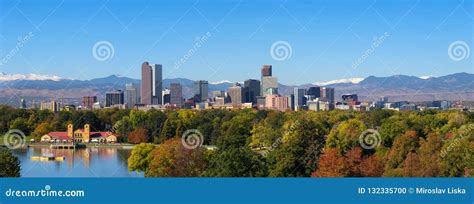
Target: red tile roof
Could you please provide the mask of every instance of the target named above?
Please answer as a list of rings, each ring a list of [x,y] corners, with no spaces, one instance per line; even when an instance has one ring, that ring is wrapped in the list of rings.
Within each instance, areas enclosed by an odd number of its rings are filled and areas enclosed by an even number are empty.
[[[48,135],[53,138],[56,139],[61,139],[61,140],[65,139],[69,139],[69,136],[68,138],[67,132],[49,132]]]
[[[61,139],[59,140],[69,139],[67,132],[49,132],[48,135],[54,139]],[[90,132],[90,137],[93,138],[102,137],[106,137],[110,135],[113,135],[118,136],[114,134],[109,132]]]

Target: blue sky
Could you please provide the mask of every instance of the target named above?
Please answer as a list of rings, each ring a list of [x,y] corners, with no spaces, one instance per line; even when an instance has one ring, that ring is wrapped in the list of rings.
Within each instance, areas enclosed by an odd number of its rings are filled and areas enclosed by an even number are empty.
[[[473,1],[441,0],[358,1],[352,0],[332,0],[325,1],[293,0],[283,1],[271,0],[251,1],[225,0],[221,1],[213,0],[188,1],[182,0],[156,1],[124,0],[97,1],[89,0],[22,0],[2,0],[0,4],[0,57],[9,59],[0,66],[0,71],[11,74],[45,74],[78,79],[88,79],[116,74],[136,78],[140,77],[140,66],[143,61],[162,64],[165,78],[183,77],[195,80],[204,79],[212,82],[221,80],[242,81],[248,78],[259,78],[260,68],[263,64],[273,64],[273,73],[285,84],[297,84],[326,81],[345,78],[402,74],[418,76],[439,76],[459,72],[473,73],[473,54],[457,62],[449,57],[448,48],[453,42],[461,41],[473,48]],[[108,41],[113,47],[113,56],[102,61],[94,58],[93,47],[99,41]],[[284,55],[282,60],[273,59],[270,49],[274,43],[282,40],[291,46],[291,55]],[[9,54],[19,43],[18,37],[27,36],[31,31],[32,35],[14,55]]]

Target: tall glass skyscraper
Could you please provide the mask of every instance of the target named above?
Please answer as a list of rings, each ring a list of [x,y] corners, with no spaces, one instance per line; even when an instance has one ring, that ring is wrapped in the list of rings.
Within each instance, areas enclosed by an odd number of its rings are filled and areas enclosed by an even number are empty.
[[[162,105],[162,64],[150,64],[147,62],[142,63],[142,68],[141,97],[141,103],[147,105]]]

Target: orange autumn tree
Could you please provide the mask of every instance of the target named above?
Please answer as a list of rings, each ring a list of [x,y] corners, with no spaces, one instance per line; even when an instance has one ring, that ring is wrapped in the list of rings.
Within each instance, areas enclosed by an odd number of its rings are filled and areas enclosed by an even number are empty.
[[[314,172],[312,174],[313,177],[380,177],[383,173],[384,169],[382,164],[376,155],[364,156],[363,153],[362,148],[358,147],[351,148],[346,154],[342,154],[338,148],[329,148],[325,149],[319,161],[319,168]]]
[[[134,144],[144,143],[148,142],[149,137],[148,136],[148,132],[145,128],[141,127],[138,128],[130,133],[128,136],[128,142]]]

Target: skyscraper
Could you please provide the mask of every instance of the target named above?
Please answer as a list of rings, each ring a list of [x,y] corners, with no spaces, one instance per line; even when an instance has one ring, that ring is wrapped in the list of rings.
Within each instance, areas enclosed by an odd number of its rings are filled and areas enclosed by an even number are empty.
[[[270,92],[272,93],[276,93],[278,88],[278,81],[276,77],[272,77],[272,65],[263,65],[263,66],[261,69],[261,88],[260,95],[264,96]],[[269,90],[269,89],[274,89],[270,91]]]
[[[162,64],[150,64],[147,62],[142,63],[142,68],[141,97],[141,103],[147,105],[153,104],[154,105],[162,105]]]
[[[93,108],[93,104],[98,101],[96,96],[83,96],[82,99],[82,107],[83,109],[92,110]]]
[[[305,97],[304,97],[306,94],[306,89],[298,88],[294,88],[294,102],[295,110],[298,110],[305,105],[306,105]]]
[[[317,98],[321,97],[321,88],[319,87],[309,87],[307,91],[307,95],[314,96],[312,97]]]
[[[110,107],[114,105],[120,104],[124,104],[124,94],[122,90],[115,90],[117,91],[112,91],[106,92],[106,107]]]
[[[181,84],[177,83],[171,83],[170,86],[170,104],[173,106],[180,108],[182,108],[183,104],[182,89],[182,88]]]
[[[132,83],[128,83],[127,85],[126,83],[125,94],[125,102],[129,108],[134,107],[135,105],[140,103],[140,89],[137,85]]]
[[[333,88],[326,87],[322,87],[321,90],[321,98],[329,103],[330,108],[328,109],[332,110],[335,104],[334,93],[335,95],[335,89]]]
[[[263,66],[261,70],[261,75],[262,77],[267,76],[272,76],[272,65],[263,65]]]
[[[196,102],[203,102],[207,100],[208,96],[208,81],[203,80],[199,80],[194,82],[194,90],[195,98],[199,100]]]
[[[262,76],[262,91],[261,95],[264,96],[268,94],[277,94],[278,92],[278,81],[277,77],[268,76],[264,76],[263,78]]]
[[[259,96],[260,96],[261,87],[260,86],[260,81],[258,80],[253,79],[249,79],[244,82],[244,102],[248,103],[250,102],[256,104],[256,97]]]
[[[229,88],[229,91],[228,91],[231,102],[234,105],[238,105],[242,104],[243,100],[242,95],[242,91],[243,89],[239,83],[236,83],[235,85]]]
[[[26,101],[23,97],[22,99],[21,97],[20,104],[19,108],[22,109],[26,109]]]

